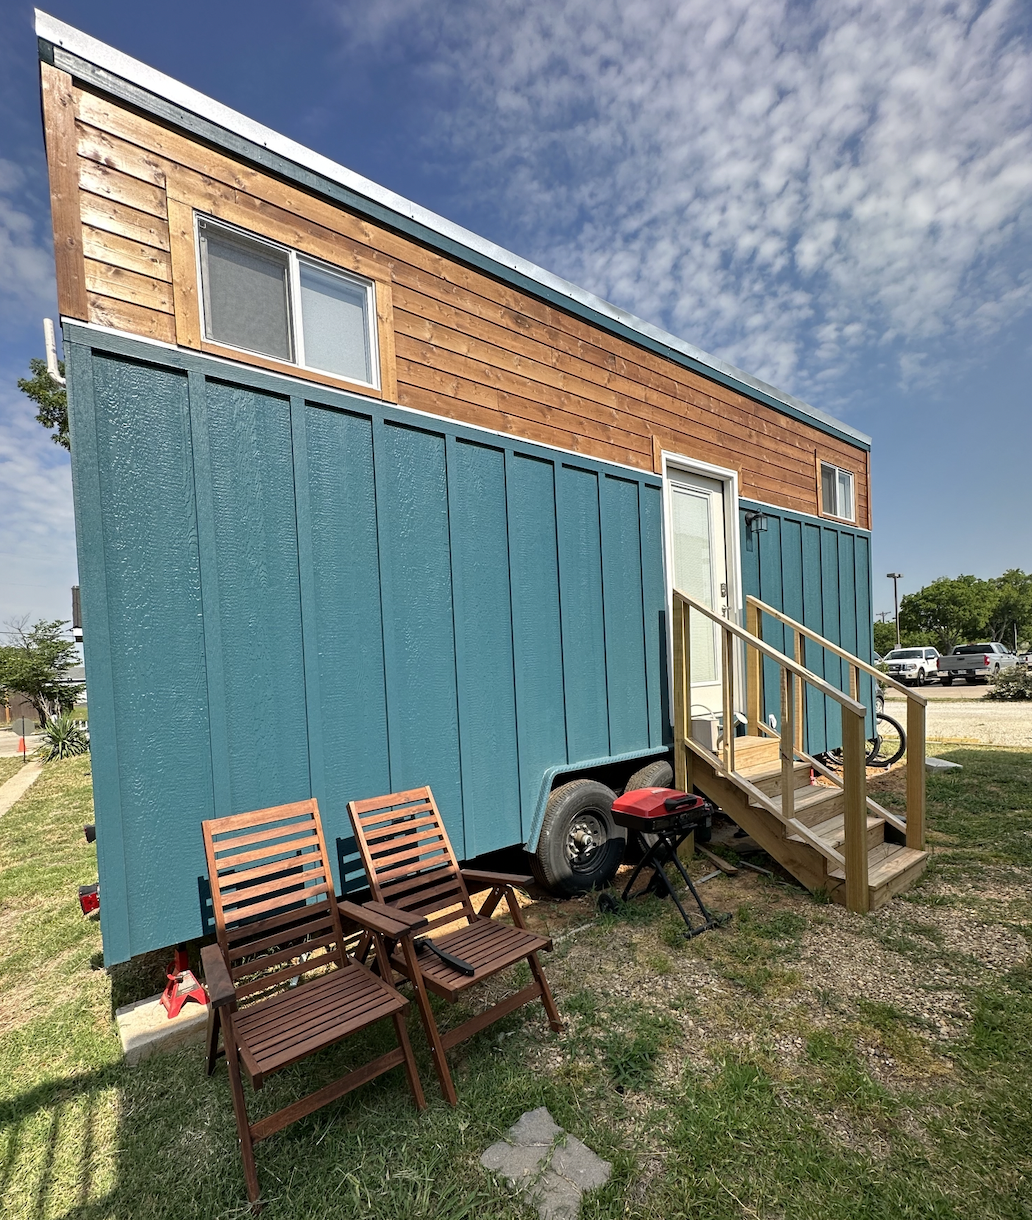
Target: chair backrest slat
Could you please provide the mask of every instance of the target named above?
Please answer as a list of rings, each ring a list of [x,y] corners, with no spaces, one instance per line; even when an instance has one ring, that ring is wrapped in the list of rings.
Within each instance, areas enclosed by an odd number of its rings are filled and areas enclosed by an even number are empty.
[[[375,898],[427,918],[446,910],[453,913],[437,922],[449,922],[460,917],[474,918],[474,911],[442,819],[429,786],[350,803],[348,808],[360,854]]]
[[[202,824],[217,938],[229,962],[239,999],[279,986],[318,967],[345,964],[342,932],[317,805],[315,799],[207,821]]]

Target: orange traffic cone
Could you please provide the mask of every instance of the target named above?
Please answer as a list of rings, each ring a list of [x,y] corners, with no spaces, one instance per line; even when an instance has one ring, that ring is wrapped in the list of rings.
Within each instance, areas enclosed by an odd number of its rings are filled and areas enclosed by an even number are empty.
[[[24,761],[26,754],[26,742],[24,737],[20,737],[18,740],[17,750],[22,753]]]

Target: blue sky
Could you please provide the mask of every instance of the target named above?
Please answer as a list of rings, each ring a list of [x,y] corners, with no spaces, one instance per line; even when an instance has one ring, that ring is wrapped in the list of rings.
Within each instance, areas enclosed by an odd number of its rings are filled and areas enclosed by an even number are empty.
[[[837,416],[873,435],[875,609],[892,609],[890,569],[904,572],[903,592],[942,574],[994,575],[1009,567],[1032,567],[1032,6],[1019,0],[817,1],[534,0],[435,4],[420,0],[177,3],[175,12],[120,0],[52,0],[49,13]],[[68,458],[40,430],[13,382],[42,350],[41,317],[56,314],[32,8],[0,0],[0,626],[19,616],[66,617],[75,568]]]

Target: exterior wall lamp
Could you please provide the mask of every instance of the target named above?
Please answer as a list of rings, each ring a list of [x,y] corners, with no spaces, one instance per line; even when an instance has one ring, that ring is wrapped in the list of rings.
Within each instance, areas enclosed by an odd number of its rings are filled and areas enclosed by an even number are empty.
[[[747,511],[745,515],[745,521],[746,529],[756,532],[764,532],[768,529],[767,522],[767,515],[760,511]]]

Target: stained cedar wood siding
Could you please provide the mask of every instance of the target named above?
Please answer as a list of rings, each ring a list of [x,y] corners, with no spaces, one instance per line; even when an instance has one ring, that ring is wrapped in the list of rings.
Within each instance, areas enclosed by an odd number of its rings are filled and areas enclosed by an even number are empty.
[[[661,448],[739,471],[742,496],[817,515],[820,460],[855,473],[857,525],[869,529],[868,454],[862,450],[749,398],[313,195],[136,112],[115,99],[73,84],[66,74],[44,64],[44,99],[56,227],[81,226],[81,256],[73,233],[57,233],[61,313],[86,320],[147,337],[250,360],[200,340],[192,215],[199,209],[378,281],[380,335],[383,397],[409,407],[584,454],[651,470]],[[73,111],[79,185],[78,218],[67,188],[71,168],[54,174],[72,129]],[[287,368],[303,377],[340,385],[335,378]],[[255,357],[264,367],[284,367]]]

